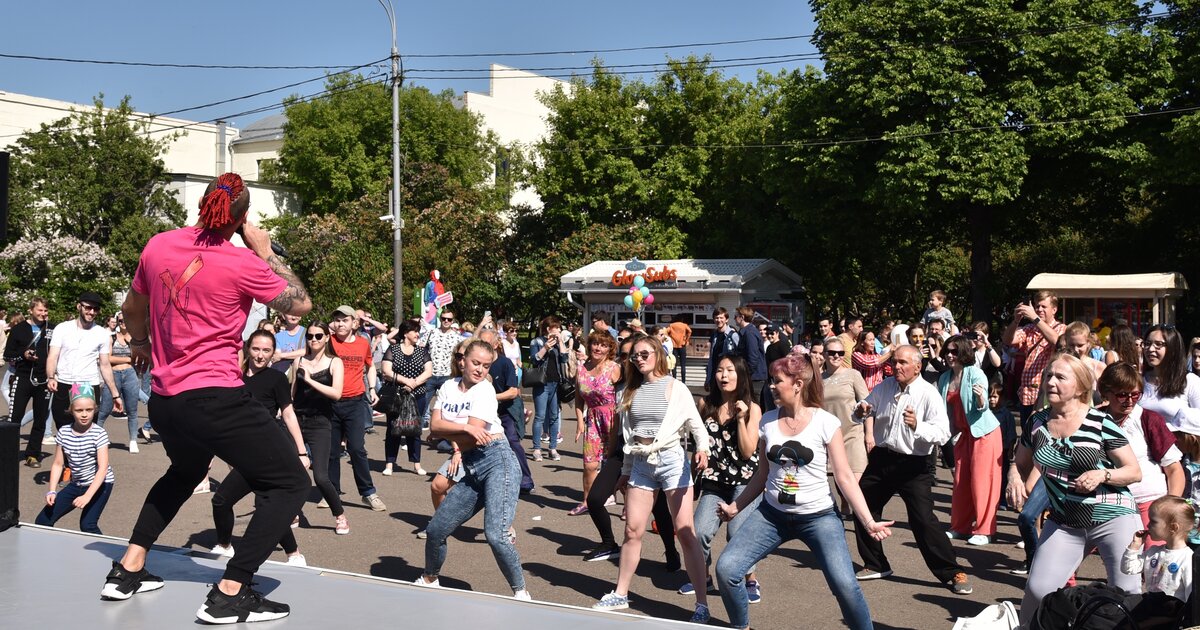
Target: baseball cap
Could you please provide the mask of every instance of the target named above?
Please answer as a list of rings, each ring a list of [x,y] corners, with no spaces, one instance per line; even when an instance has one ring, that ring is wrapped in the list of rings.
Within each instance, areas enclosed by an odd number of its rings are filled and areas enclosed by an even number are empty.
[[[78,302],[82,303],[90,304],[98,307],[102,305],[103,299],[100,295],[94,292],[85,292],[79,295]]]
[[[356,317],[356,310],[352,307],[348,305],[340,305],[333,311],[331,317],[335,316],[340,314],[349,317]]]

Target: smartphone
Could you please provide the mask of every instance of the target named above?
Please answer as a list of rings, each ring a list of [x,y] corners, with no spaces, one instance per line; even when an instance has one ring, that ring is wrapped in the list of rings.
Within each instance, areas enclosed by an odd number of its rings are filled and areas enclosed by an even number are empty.
[[[484,314],[484,317],[490,317],[492,313],[490,310],[486,310]]]

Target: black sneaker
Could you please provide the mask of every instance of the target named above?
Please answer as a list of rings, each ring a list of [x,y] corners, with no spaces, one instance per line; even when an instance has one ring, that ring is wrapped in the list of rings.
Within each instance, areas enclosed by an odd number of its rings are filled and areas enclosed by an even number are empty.
[[[288,605],[267,600],[259,593],[253,590],[247,585],[243,585],[239,593],[233,596],[226,595],[214,584],[208,595],[205,602],[196,613],[198,619],[211,624],[228,624],[267,621],[278,619],[288,616],[290,609]]]
[[[135,594],[160,589],[165,585],[162,578],[151,574],[144,568],[135,572],[125,569],[118,561],[114,561],[101,592],[101,598],[105,600],[127,600]]]
[[[620,556],[621,547],[613,543],[601,543],[594,548],[587,554],[585,555],[584,560],[588,562],[592,562],[605,560]]]
[[[682,568],[681,559],[677,552],[667,553],[665,560],[665,571],[669,573],[673,573],[678,571]]]

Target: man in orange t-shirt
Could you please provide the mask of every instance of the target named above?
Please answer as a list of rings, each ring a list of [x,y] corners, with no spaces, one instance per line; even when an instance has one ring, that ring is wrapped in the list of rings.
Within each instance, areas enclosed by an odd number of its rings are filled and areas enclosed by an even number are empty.
[[[342,396],[332,406],[329,478],[334,487],[340,492],[340,461],[341,441],[345,440],[357,489],[365,504],[375,511],[386,511],[386,506],[377,494],[371,478],[365,445],[366,430],[372,421],[371,407],[377,400],[375,389],[376,376],[369,341],[354,333],[356,313],[354,307],[342,305],[333,312],[329,326],[332,333],[333,349],[345,366]]]
[[[685,316],[681,314],[675,317],[673,322],[667,328],[668,335],[673,343],[673,351],[676,360],[675,365],[680,380],[686,383],[686,368],[687,346],[690,341],[692,330],[690,326],[684,321]]]

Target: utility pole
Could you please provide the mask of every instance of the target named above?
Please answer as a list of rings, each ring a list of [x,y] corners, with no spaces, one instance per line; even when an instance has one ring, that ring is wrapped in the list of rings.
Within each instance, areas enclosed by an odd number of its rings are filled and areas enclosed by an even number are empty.
[[[400,183],[401,166],[399,130],[399,91],[402,80],[400,55],[397,46],[397,29],[395,12],[390,0],[377,0],[388,15],[391,28],[392,41],[390,58],[391,63],[392,111],[392,187],[390,198],[393,233],[394,309],[393,325],[398,327],[404,318],[404,300],[402,278],[402,233],[403,221],[401,215],[402,200]]]

